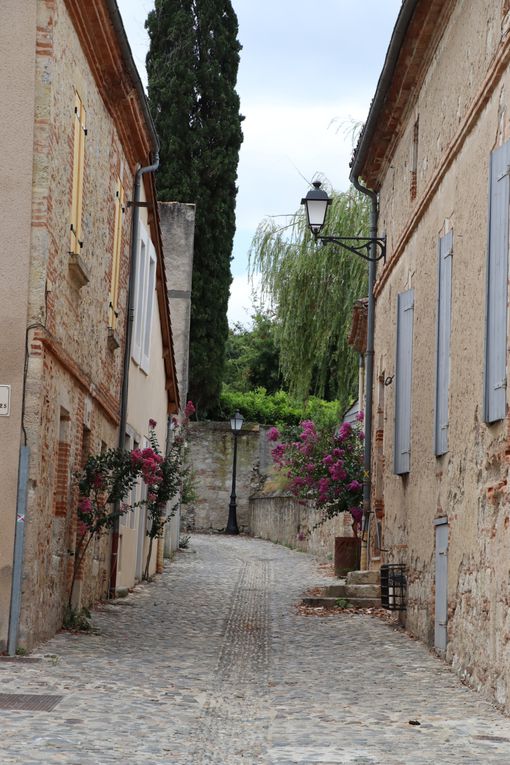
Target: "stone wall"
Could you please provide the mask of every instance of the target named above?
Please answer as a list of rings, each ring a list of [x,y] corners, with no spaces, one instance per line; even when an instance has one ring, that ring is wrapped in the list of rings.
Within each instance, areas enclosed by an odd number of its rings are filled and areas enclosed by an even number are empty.
[[[228,422],[191,422],[188,436],[190,461],[195,478],[197,501],[183,509],[183,529],[209,531],[223,530],[227,525],[232,476],[234,438]],[[237,518],[240,531],[248,533],[250,521],[249,498],[255,489],[258,473],[260,429],[258,425],[250,425],[245,423],[238,437],[237,462]]]
[[[341,515],[325,522],[316,528],[313,527],[320,521],[320,513],[310,504],[302,504],[292,497],[281,495],[253,495],[250,500],[250,530],[254,536],[287,546],[313,555],[322,562],[333,561],[335,536],[352,536],[352,530],[350,526],[350,516]]]
[[[352,536],[351,518],[342,516],[326,522],[307,534],[320,519],[320,514],[310,505],[305,505],[288,496],[262,493],[262,486],[273,464],[270,454],[271,447],[265,436],[266,428],[257,425],[251,426],[245,424],[238,439],[237,496],[237,514],[240,531],[312,554],[322,561],[332,560],[334,552],[334,536]],[[194,474],[198,499],[193,505],[183,509],[183,530],[222,531],[227,523],[231,487],[233,452],[233,437],[228,423],[199,422],[191,423],[189,435],[190,460]]]

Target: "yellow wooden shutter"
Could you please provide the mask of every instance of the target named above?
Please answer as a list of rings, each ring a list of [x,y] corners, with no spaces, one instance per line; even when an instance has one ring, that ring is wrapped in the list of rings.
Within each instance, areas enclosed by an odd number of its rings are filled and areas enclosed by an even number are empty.
[[[71,216],[70,228],[71,232],[70,239],[70,251],[76,254],[80,252],[83,243],[82,236],[82,209],[84,166],[85,142],[86,131],[85,120],[85,109],[78,93],[75,91],[74,118],[73,165]]]
[[[114,229],[112,260],[112,268],[111,283],[109,301],[109,325],[112,329],[116,328],[118,316],[118,305],[120,274],[121,248],[122,242],[122,223],[124,207],[124,190],[119,178],[117,182],[115,198]]]

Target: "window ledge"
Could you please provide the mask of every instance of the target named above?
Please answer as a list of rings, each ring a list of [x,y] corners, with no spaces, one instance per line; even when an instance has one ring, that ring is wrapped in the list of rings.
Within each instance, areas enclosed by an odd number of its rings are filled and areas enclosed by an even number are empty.
[[[73,284],[79,289],[80,289],[88,284],[90,280],[90,275],[80,255],[75,253],[70,253],[69,260],[69,271]]]

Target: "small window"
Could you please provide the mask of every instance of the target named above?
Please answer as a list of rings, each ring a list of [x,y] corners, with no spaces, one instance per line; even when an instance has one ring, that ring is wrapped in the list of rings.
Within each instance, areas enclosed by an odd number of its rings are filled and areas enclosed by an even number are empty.
[[[56,465],[56,474],[54,488],[54,509],[55,515],[66,516],[69,502],[70,480],[70,455],[71,451],[70,424],[70,415],[65,409],[61,408],[59,420],[59,438],[57,446]]]
[[[412,146],[411,169],[410,194],[411,200],[415,199],[417,195],[417,181],[418,159],[419,126],[419,120],[417,119],[413,127],[413,142]]]
[[[135,295],[136,299],[135,306],[134,333],[132,355],[133,359],[145,372],[149,373],[150,361],[150,351],[152,322],[154,306],[154,297],[156,285],[156,253],[146,228],[141,224],[140,228],[141,232],[136,268],[135,285]]]

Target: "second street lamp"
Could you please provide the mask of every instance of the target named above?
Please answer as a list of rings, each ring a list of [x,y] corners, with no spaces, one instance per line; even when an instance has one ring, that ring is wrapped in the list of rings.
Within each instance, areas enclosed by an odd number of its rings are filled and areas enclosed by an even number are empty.
[[[225,533],[230,534],[239,534],[239,530],[237,522],[236,493],[236,478],[237,456],[237,438],[243,424],[244,418],[237,410],[230,420],[230,425],[234,438],[233,464],[232,473],[232,478],[231,493],[229,507],[228,521]]]

